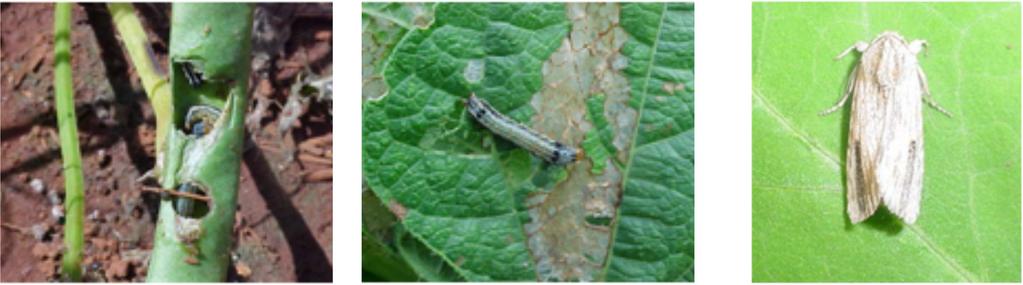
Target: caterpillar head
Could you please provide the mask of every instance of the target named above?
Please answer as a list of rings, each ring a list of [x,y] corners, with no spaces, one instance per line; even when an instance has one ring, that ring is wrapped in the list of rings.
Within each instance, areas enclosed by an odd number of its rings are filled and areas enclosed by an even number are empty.
[[[557,165],[564,165],[581,160],[583,156],[583,152],[566,147],[558,143],[556,148],[553,152],[550,162]]]

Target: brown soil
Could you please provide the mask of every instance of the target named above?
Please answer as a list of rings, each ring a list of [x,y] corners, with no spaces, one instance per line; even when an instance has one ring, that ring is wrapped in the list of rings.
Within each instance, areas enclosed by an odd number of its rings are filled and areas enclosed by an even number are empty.
[[[248,131],[252,139],[244,157],[229,281],[283,282],[332,280],[331,99],[311,98],[291,94],[292,86],[299,78],[331,76],[331,4],[258,4],[255,21],[266,24],[254,39]],[[72,26],[72,64],[79,137],[85,181],[85,239],[83,263],[86,281],[144,281],[153,238],[159,195],[142,191],[143,183],[135,181],[154,166],[155,118],[139,80],[119,42],[105,6],[97,4],[74,5]],[[2,23],[0,79],[0,206],[0,282],[42,282],[59,280],[60,257],[63,250],[63,207],[64,185],[52,95],[53,37],[51,4],[2,4]],[[149,32],[154,52],[166,69],[170,8],[167,4],[140,4],[134,6]]]

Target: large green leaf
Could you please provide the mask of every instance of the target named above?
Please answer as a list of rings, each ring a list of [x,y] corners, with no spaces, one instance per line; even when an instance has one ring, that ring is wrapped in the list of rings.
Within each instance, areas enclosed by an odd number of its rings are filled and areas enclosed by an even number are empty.
[[[636,280],[653,281],[692,281],[694,260],[693,227],[694,100],[692,91],[694,71],[694,47],[693,4],[624,4],[622,8],[622,26],[633,38],[623,47],[623,53],[631,60],[626,71],[632,86],[631,105],[639,111],[639,124],[631,147],[632,157],[625,168],[624,191],[618,213],[612,253],[608,260],[606,279],[612,281]]]
[[[523,216],[511,189],[522,183],[522,178],[505,176],[501,162],[479,143],[484,133],[474,129],[463,113],[462,100],[474,91],[491,101],[502,110],[518,110],[516,118],[526,118],[532,110],[526,105],[531,95],[541,87],[540,67],[543,61],[557,47],[568,28],[562,5],[441,4],[436,7],[435,21],[429,29],[409,31],[395,48],[383,75],[391,92],[380,100],[367,102],[364,108],[364,165],[367,183],[383,202],[394,206],[408,233],[420,239],[455,268],[458,273],[470,280],[522,280],[535,278],[522,227]],[[484,75],[464,76],[465,68],[469,63],[483,65]]]
[[[753,12],[753,281],[1020,281],[1020,8],[1018,3],[883,3],[861,4],[756,3]],[[816,115],[839,100],[856,55],[834,62],[832,58],[857,41],[869,41],[885,30],[897,31],[909,39],[926,39],[930,44],[926,53],[919,57],[935,100],[954,115],[951,119],[930,108],[924,109],[926,151],[925,178],[920,217],[914,225],[904,224],[884,209],[862,224],[851,224],[845,213],[844,165],[849,109],[824,117]]]
[[[409,30],[393,48],[382,71],[388,91],[385,96],[365,101],[363,108],[363,170],[368,188],[399,218],[403,236],[398,248],[417,272],[432,271],[435,256],[451,267],[458,278],[474,281],[499,280],[598,280],[602,277],[615,280],[692,280],[693,54],[692,5],[544,4],[440,4],[435,5],[434,21],[426,28]],[[568,145],[585,148],[587,159],[564,167],[552,166],[487,131],[465,113],[463,102],[473,92],[512,118]],[[449,273],[441,269],[439,279],[451,279]]]

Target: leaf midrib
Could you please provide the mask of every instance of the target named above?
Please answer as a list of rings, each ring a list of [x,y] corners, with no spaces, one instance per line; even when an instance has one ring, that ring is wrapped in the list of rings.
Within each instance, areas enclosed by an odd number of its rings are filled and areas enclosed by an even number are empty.
[[[633,158],[636,152],[638,138],[637,136],[641,127],[642,117],[646,107],[645,103],[649,95],[648,89],[653,68],[655,65],[656,59],[657,47],[660,42],[666,13],[667,13],[667,3],[661,3],[662,8],[657,28],[657,34],[654,39],[650,51],[651,56],[649,62],[646,67],[646,73],[643,78],[644,82],[641,91],[644,94],[640,101],[636,119],[636,125],[631,135],[632,140],[629,146],[628,160],[623,173],[622,184],[622,191],[621,198],[625,195],[626,186],[631,175],[631,167],[633,164]],[[620,206],[615,209],[614,223],[608,245],[607,257],[604,261],[603,271],[601,275],[601,280],[606,280],[609,267],[614,256],[614,246],[616,242],[618,223],[620,220],[621,210]]]

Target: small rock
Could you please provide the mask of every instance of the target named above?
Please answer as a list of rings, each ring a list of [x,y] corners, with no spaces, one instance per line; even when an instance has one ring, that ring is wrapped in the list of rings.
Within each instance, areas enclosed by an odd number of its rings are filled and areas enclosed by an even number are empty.
[[[122,279],[126,277],[129,269],[130,263],[126,261],[118,259],[110,264],[106,271],[106,275],[108,282],[116,279]]]
[[[102,169],[103,168],[107,167],[110,163],[111,160],[110,157],[105,150],[106,149],[100,149],[98,152],[99,161],[99,165]]]
[[[49,229],[49,226],[45,224],[41,223],[37,224],[36,224],[31,227],[31,231],[33,236],[37,241],[42,241]]]
[[[51,217],[56,220],[60,220],[64,215],[64,211],[63,206],[59,205],[56,205],[51,208],[50,214],[51,212]]]
[[[252,272],[251,268],[246,264],[240,261],[235,264],[235,269],[239,277],[243,279],[247,279],[251,276]]]
[[[29,184],[31,188],[34,193],[41,194],[45,190],[45,186],[42,180],[38,178],[33,178]]]
[[[62,204],[62,202],[59,194],[55,191],[50,191],[47,193],[47,197],[51,205],[58,205]]]
[[[96,108],[95,111],[96,117],[100,119],[105,121],[111,118],[110,113],[106,108],[99,107],[101,108]]]

